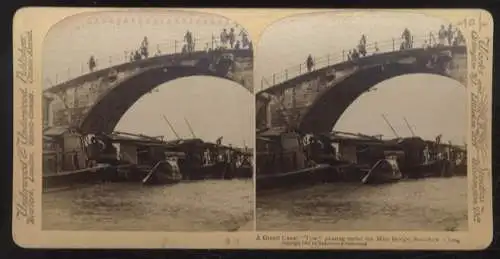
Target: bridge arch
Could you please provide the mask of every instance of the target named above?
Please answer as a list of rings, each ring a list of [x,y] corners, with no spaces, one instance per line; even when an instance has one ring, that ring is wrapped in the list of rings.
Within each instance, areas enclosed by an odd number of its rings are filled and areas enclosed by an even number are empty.
[[[354,73],[342,79],[333,86],[327,89],[317,96],[313,104],[309,106],[301,117],[297,125],[300,131],[310,133],[319,133],[330,132],[346,110],[357,98],[374,86],[384,81],[400,76],[412,74],[431,74],[445,76],[438,71],[440,70],[431,69],[425,66],[418,66],[414,64],[396,63],[390,63],[360,68]],[[448,77],[458,82],[465,87],[461,81],[452,77]]]
[[[173,81],[177,79],[194,76],[210,76],[234,82],[234,81],[224,76],[226,73],[215,72],[206,68],[198,66],[164,66],[152,68],[125,79],[100,97],[85,115],[79,122],[77,127],[80,132],[88,133],[107,132],[112,132],[122,117],[132,105],[144,95],[164,83]],[[240,84],[236,84],[247,89],[251,94],[251,89],[246,88]]]

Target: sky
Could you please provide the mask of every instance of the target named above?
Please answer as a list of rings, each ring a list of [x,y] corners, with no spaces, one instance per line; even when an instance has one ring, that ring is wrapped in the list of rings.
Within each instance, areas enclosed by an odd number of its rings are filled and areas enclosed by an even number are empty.
[[[92,54],[97,58],[98,67],[109,66],[110,56],[112,64],[123,63],[125,52],[138,49],[144,37],[148,37],[150,52],[154,54],[159,44],[162,52],[174,51],[174,42],[178,40],[177,51],[181,49],[184,35],[187,30],[191,31],[194,37],[199,39],[196,49],[203,49],[206,43],[211,42],[212,34],[218,36],[223,28],[235,27],[238,34],[241,27],[226,18],[210,14],[181,11],[165,11],[146,10],[138,12],[109,11],[87,14],[81,14],[70,17],[53,26],[46,36],[44,42],[43,61],[45,65],[43,69],[45,87],[56,82],[56,73],[58,83],[68,78],[68,68],[70,79],[82,74],[82,65],[85,72],[89,71],[87,63]]]
[[[153,93],[144,95],[126,112],[114,130],[155,136],[163,135],[170,139],[176,138],[161,115],[166,116],[180,137],[188,138],[192,137],[184,118],[189,121],[196,136],[207,141],[215,141],[218,137],[223,136],[223,143],[241,147],[245,146],[254,147],[254,96],[237,83],[219,78],[197,76],[178,79],[158,86]],[[211,41],[211,34],[219,35],[222,28],[235,26],[232,22],[218,16],[202,14],[191,15],[187,12],[167,11],[153,13],[149,12],[130,14],[121,12],[107,13],[99,15],[76,15],[54,26],[49,32],[44,42],[43,69],[44,77],[55,81],[54,74],[59,73],[59,80],[64,77],[62,71],[81,71],[81,64],[86,62],[90,55],[95,55],[99,62],[108,61],[111,54],[119,61],[125,56],[124,51],[139,47],[144,36],[148,37],[150,46],[156,51],[156,44],[182,39],[186,30],[192,31],[194,36]],[[95,17],[99,17],[100,24],[89,24]],[[116,21],[120,17],[120,26]],[[134,17],[134,24],[130,21]],[[149,18],[149,25],[145,24]],[[141,19],[142,25],[137,22]],[[124,24],[125,17],[128,22]],[[115,21],[110,21],[111,16]]]
[[[351,49],[358,44],[362,34],[366,35],[368,44],[376,41],[381,50],[392,50],[392,38],[400,38],[403,30],[407,27],[416,38],[425,38],[429,31],[437,31],[442,24],[447,25],[448,21],[420,14],[406,13],[366,12],[355,15],[330,12],[300,15],[284,19],[268,27],[262,34],[256,48],[255,67],[255,81],[260,83],[262,76],[270,76],[275,72],[279,72],[305,61],[306,57],[310,54],[314,57],[320,57],[329,54],[341,53],[341,49]],[[394,137],[392,131],[380,114],[385,115],[401,137],[412,136],[403,119],[405,117],[414,129],[414,133],[426,139],[434,139],[439,134],[443,134],[443,141],[451,140],[454,144],[463,144],[466,136],[467,120],[467,103],[465,87],[452,79],[439,76],[419,74],[400,77],[387,80],[374,87],[375,91],[368,92],[359,97],[345,112],[335,126],[333,130],[374,134],[381,134],[388,138]],[[380,42],[389,40],[389,45]],[[262,85],[255,85],[256,89],[260,89]]]

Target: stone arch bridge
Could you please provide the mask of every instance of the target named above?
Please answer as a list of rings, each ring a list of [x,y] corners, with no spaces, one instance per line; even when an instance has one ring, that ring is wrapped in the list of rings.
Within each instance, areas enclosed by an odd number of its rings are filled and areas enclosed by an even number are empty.
[[[43,112],[44,126],[49,127],[53,126],[73,128],[83,133],[112,132],[122,116],[139,98],[161,84],[178,78],[201,75],[218,77],[236,82],[253,94],[253,51],[249,49],[220,49],[207,51],[198,51],[187,53],[177,53],[149,58],[131,62],[89,73],[44,90],[43,95]]]
[[[305,133],[321,133],[330,132],[346,109],[361,95],[377,84],[388,79],[398,76],[416,73],[425,73],[441,75],[457,80],[465,86],[467,81],[467,52],[464,44],[454,46],[435,46],[431,48],[416,48],[390,51],[384,53],[368,55],[355,60],[347,60],[305,73],[292,78],[286,77],[280,82],[256,94],[256,124],[259,131],[270,128],[294,128]]]

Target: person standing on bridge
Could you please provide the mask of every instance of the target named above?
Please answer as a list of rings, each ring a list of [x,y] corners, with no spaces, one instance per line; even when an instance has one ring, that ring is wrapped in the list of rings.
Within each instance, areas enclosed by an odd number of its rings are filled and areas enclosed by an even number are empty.
[[[444,46],[445,44],[445,43],[447,36],[447,31],[444,26],[445,25],[441,25],[441,27],[438,33],[439,45],[440,46]]]
[[[249,44],[248,35],[246,31],[242,28],[239,34],[240,37],[241,35],[242,48],[245,48],[250,45]]]
[[[376,54],[380,51],[378,45],[376,41],[374,44],[374,50],[373,54]]]
[[[310,53],[306,61],[306,65],[309,73],[310,72],[313,70],[314,65],[314,61]]]
[[[161,56],[161,52],[160,47],[161,46],[157,45],[157,50],[155,56]]]
[[[355,60],[359,58],[360,57],[359,53],[355,47],[352,51],[352,60]]]
[[[403,48],[401,49],[408,49],[412,47],[411,40],[411,34],[408,28],[405,28],[402,34],[402,37],[401,37],[404,41],[402,45]]]
[[[224,28],[220,35],[220,41],[222,46],[220,46],[225,48],[227,45],[227,41],[228,43],[229,36],[226,29]]]
[[[452,24],[449,24],[447,31],[447,35],[448,45],[451,46],[452,46],[452,41],[454,37],[454,32],[452,26]]]
[[[186,51],[188,52],[192,52],[194,51],[194,47],[192,34],[188,29],[184,37],[184,41],[186,42]]]
[[[366,50],[366,36],[363,34],[360,40],[358,47],[359,53],[364,57],[365,57],[367,53]]]
[[[136,49],[134,56],[134,61],[138,61],[142,59],[142,57],[139,51],[137,50]]]
[[[453,41],[453,45],[456,46],[460,45],[466,42],[465,41],[465,40],[463,35],[459,29],[457,27],[456,32],[456,34],[454,39]]]
[[[93,72],[96,67],[96,61],[93,55],[91,55],[91,56],[88,63],[89,67],[89,71],[92,72]]]
[[[235,35],[234,28],[231,28],[229,33],[228,36],[231,49],[232,48],[234,48],[235,40]]]
[[[148,58],[149,55],[148,48],[149,47],[148,38],[145,36],[141,44],[141,54],[144,58]]]

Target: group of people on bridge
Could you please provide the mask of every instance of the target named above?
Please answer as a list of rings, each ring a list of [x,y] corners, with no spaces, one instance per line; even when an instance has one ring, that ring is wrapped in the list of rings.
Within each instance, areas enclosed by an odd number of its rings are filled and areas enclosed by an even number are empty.
[[[220,39],[219,44],[216,44],[216,40],[212,38],[212,47],[207,42],[204,49],[206,52],[217,49],[240,49],[245,48],[252,49],[252,43],[249,39],[248,34],[243,28],[238,35],[242,38],[237,41],[235,29],[230,27],[229,32],[225,27],[220,34]],[[138,49],[130,52],[125,51],[125,60],[129,60],[131,62],[149,58],[150,54],[149,49],[149,41],[147,36],[145,36],[142,41]],[[184,35],[182,48],[180,49],[182,53],[190,53],[195,51],[196,40],[191,31],[187,30]],[[92,55],[91,55],[88,62],[89,71],[92,72],[97,68],[97,59]],[[160,56],[162,53],[158,44],[155,56]],[[177,46],[175,46],[175,50],[177,53]]]
[[[125,60],[128,60],[127,59],[131,62],[137,61],[143,59],[145,59],[149,57],[149,43],[148,38],[149,37],[145,36],[138,49],[130,52],[130,54],[129,55],[127,51],[125,51]],[[95,55],[91,55],[88,62],[89,71],[92,72],[97,68],[97,59],[93,56]],[[159,46],[158,48],[157,55],[161,54],[160,51]]]
[[[457,28],[454,29],[450,23],[447,29],[443,24],[438,33],[438,39],[437,41],[433,33],[429,33],[429,40],[425,40],[422,47],[425,49],[433,47],[456,46],[465,44],[465,39],[461,31]],[[367,47],[367,37],[363,33],[356,48],[348,51],[347,56],[348,61],[359,59],[360,57],[364,57],[368,54]],[[401,36],[402,41],[400,45],[399,50],[403,50],[410,49],[414,48],[414,40],[412,34],[408,28],[405,28],[402,33]],[[314,58],[309,54],[306,60],[306,64],[308,72],[314,70],[315,65]],[[373,46],[372,54],[377,54],[380,50],[376,41]]]
[[[220,34],[220,43],[219,48],[227,48],[236,49],[247,48],[251,49],[251,43],[248,37],[248,33],[243,29],[242,28],[240,32],[237,36],[241,36],[241,40],[237,40],[236,38],[235,29],[230,27],[229,31],[225,28],[224,27],[222,31]]]

